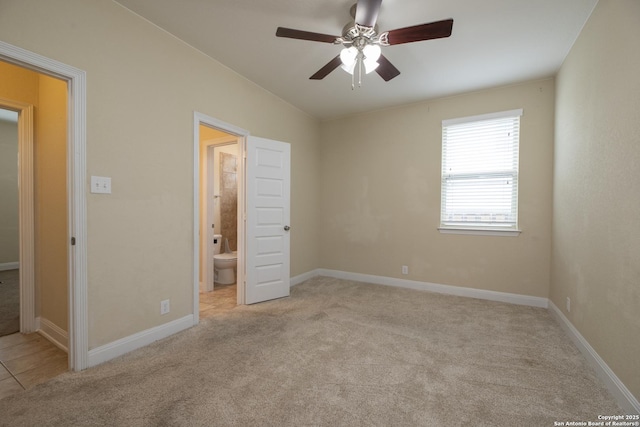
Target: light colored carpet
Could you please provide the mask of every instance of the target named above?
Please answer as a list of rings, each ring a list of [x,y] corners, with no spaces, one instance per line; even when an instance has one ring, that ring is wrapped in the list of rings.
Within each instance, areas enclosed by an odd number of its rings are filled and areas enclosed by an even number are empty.
[[[3,336],[19,332],[20,325],[19,312],[19,269],[0,271],[0,336]]]
[[[552,426],[556,420],[597,420],[597,415],[622,413],[580,354],[546,310],[522,306],[318,277],[292,288],[290,298],[230,310],[202,321],[198,326],[82,373],[70,373],[0,402],[0,426],[75,426],[98,425],[123,426],[490,426]]]

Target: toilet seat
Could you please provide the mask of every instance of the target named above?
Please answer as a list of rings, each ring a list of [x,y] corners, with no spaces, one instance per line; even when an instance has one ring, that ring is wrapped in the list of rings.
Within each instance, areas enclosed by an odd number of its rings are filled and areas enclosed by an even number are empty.
[[[214,255],[214,259],[217,260],[237,260],[237,251],[235,251],[231,253],[223,253]]]

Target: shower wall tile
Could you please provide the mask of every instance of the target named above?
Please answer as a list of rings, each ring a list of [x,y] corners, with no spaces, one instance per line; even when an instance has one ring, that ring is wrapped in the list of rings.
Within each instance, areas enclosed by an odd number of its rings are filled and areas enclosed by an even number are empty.
[[[221,232],[223,239],[228,239],[231,250],[237,250],[237,159],[235,155],[224,153],[220,153],[220,204],[221,226]]]

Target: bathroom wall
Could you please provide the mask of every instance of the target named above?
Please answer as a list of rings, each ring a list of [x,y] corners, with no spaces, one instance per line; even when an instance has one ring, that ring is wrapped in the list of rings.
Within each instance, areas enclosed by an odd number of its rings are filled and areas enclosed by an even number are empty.
[[[238,199],[237,164],[237,155],[229,153],[220,152],[219,157],[219,192],[220,228],[223,239],[221,250],[223,253],[225,249],[225,243],[227,240],[232,251],[237,251],[237,215]]]
[[[200,204],[199,208],[200,226],[200,231],[208,230],[211,225],[207,222],[206,212],[207,192],[207,180],[206,176],[207,166],[207,146],[222,139],[228,140],[232,138],[232,135],[207,126],[199,125],[199,161],[200,175],[199,196]],[[201,291],[206,289],[204,282],[204,269],[206,268],[205,249],[207,234],[201,232],[199,242],[199,251],[200,255],[199,270],[199,279]],[[214,214],[214,223],[219,223]]]
[[[0,233],[0,264],[15,263],[19,262],[18,203],[18,134],[17,123],[0,119]]]
[[[216,234],[222,234],[224,238],[228,237],[224,234],[235,233],[236,249],[232,249],[237,251],[237,174],[235,178],[236,182],[235,188],[236,194],[230,198],[230,194],[228,191],[226,197],[236,207],[228,206],[226,208],[227,214],[227,224],[224,232],[222,224],[225,220],[222,214],[222,197],[218,198],[214,204],[214,220],[215,228],[214,230]],[[217,139],[218,142],[223,141],[227,141],[215,147],[213,157],[213,163],[215,167],[214,174],[214,194],[222,196],[223,189],[222,186],[222,174],[221,155],[225,154],[236,157],[239,155],[239,147],[236,143],[228,144],[229,138]],[[224,246],[221,246],[221,250],[224,250]],[[231,222],[236,221],[234,226]],[[237,162],[235,168],[237,169]]]
[[[549,287],[554,111],[554,79],[540,80],[439,99],[323,122],[321,129],[321,230],[321,259],[323,268],[366,274],[511,293],[547,298]],[[438,230],[440,210],[442,120],[508,110],[523,108],[521,123],[519,192],[519,226],[523,233],[516,237],[441,234]],[[402,264],[409,267],[409,275],[401,275]]]

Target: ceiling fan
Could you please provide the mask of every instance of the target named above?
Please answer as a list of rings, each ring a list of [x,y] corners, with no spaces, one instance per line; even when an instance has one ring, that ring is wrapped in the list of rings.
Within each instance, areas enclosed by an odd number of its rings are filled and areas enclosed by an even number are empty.
[[[382,0],[357,0],[350,11],[354,21],[346,25],[341,36],[336,36],[281,27],[277,27],[276,36],[288,38],[329,43],[344,45],[342,52],[309,78],[313,80],[321,80],[339,66],[352,75],[352,90],[355,86],[355,76],[358,75],[358,86],[360,86],[363,67],[366,74],[375,70],[386,82],[399,75],[400,71],[385,57],[381,53],[381,46],[387,46],[434,39],[450,37],[452,31],[453,19],[444,20],[407,27],[379,33],[376,23]]]

